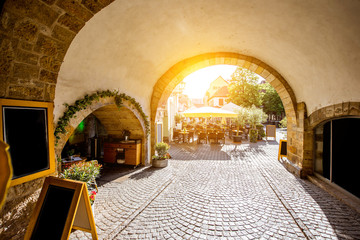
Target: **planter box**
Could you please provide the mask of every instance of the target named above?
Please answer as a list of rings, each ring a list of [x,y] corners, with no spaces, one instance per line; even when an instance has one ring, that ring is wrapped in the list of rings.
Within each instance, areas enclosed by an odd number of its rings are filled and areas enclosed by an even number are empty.
[[[241,142],[242,140],[242,136],[234,136],[233,134],[233,142]]]
[[[158,168],[162,168],[168,166],[168,159],[159,160],[155,159],[153,159],[152,162],[152,166]]]

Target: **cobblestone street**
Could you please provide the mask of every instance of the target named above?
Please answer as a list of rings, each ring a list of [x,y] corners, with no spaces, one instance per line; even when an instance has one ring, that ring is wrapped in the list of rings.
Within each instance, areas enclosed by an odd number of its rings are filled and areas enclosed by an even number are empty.
[[[143,168],[121,177],[102,183],[97,196],[95,208],[95,220],[99,239],[360,239],[360,215],[355,211],[308,181],[300,179],[288,172],[277,160],[278,142],[272,140],[259,142],[256,144],[244,143],[236,145],[229,141],[225,144],[171,144],[169,167],[163,169]],[[71,239],[90,239],[90,234],[79,231],[71,233]]]

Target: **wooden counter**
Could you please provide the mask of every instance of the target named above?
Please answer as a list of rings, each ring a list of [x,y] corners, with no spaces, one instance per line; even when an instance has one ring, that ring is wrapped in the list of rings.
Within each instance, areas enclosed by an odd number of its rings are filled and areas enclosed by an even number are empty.
[[[123,158],[124,162],[124,164],[136,166],[140,164],[141,160],[141,140],[127,140],[129,141],[109,142],[105,142],[104,145],[104,162],[109,163],[117,163],[117,159],[122,158]]]

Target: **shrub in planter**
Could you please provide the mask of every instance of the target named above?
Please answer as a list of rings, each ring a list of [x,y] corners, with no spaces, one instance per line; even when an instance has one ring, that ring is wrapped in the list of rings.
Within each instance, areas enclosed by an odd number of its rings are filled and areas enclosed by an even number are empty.
[[[87,185],[89,198],[92,205],[94,201],[96,194],[95,188],[96,184],[95,179],[100,176],[100,170],[102,166],[102,165],[98,164],[97,161],[92,161],[88,162],[83,162],[75,164],[72,165],[67,168],[60,174],[60,178],[75,180],[85,182]]]
[[[155,145],[155,149],[157,154],[152,157],[152,165],[155,167],[166,167],[168,164],[168,160],[170,157],[168,151],[170,147],[167,143],[161,142],[160,142]]]
[[[255,143],[257,142],[258,136],[258,130],[256,129],[250,129],[249,134],[250,142]]]
[[[264,125],[260,124],[259,124],[255,126],[257,127],[256,128],[258,131],[258,140],[262,140],[262,138],[266,136],[265,130],[264,129]]]
[[[157,153],[157,155],[161,158],[165,158],[167,153],[168,153],[168,151],[170,147],[167,143],[161,142],[160,142],[155,145],[155,149]]]

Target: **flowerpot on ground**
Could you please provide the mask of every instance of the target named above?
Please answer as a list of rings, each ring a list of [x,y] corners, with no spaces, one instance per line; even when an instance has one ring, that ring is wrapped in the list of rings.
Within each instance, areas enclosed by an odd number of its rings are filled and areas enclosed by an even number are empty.
[[[157,154],[152,157],[152,165],[153,167],[162,168],[167,166],[168,164],[168,160],[170,157],[168,150],[170,147],[167,143],[161,142],[155,144],[155,150]]]
[[[234,134],[233,138],[233,142],[241,142],[242,140],[242,136],[235,136]]]
[[[158,159],[154,158],[152,161],[152,166],[158,168],[162,168],[168,166],[168,159]]]

